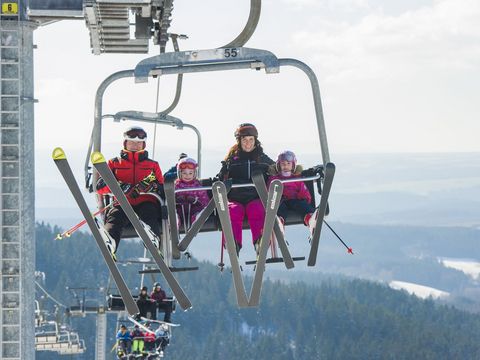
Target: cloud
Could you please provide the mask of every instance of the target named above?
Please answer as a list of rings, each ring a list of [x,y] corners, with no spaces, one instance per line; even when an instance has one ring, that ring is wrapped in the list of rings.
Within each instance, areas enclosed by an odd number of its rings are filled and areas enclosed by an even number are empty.
[[[282,0],[284,4],[299,7],[314,7],[326,9],[333,9],[333,8],[346,10],[349,11],[353,11],[359,8],[368,8],[368,0],[325,0],[321,1],[317,0]]]
[[[339,22],[320,17],[315,29],[308,29],[294,33],[291,38],[295,46],[313,52],[313,60],[330,74],[329,80],[360,78],[378,78],[391,76],[392,71],[401,76],[413,76],[417,71],[465,70],[477,68],[480,59],[480,2],[472,0],[443,0],[434,2],[431,6],[425,6],[393,16],[384,14],[382,10],[367,14],[359,19]]]

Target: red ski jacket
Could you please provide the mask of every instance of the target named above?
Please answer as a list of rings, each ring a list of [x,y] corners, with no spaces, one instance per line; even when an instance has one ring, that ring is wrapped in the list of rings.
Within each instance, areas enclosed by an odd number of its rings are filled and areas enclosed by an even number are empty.
[[[117,179],[119,181],[133,185],[135,185],[149,175],[153,171],[159,184],[164,184],[164,179],[159,164],[155,161],[148,158],[148,152],[144,151],[130,152],[131,151],[122,150],[120,156],[109,160],[108,165]],[[145,195],[141,195],[135,199],[128,197],[129,203],[133,206],[137,205],[143,202],[152,202],[156,203],[157,201],[153,196]],[[99,188],[97,184],[97,190],[99,194],[106,194],[111,192],[107,185]]]

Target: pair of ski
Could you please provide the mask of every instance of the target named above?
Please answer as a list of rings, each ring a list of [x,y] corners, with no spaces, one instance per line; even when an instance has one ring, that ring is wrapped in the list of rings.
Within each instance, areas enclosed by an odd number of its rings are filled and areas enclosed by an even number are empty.
[[[247,297],[239,262],[228,208],[227,189],[224,183],[219,181],[215,182],[212,187],[213,196],[225,238],[227,250],[230,260],[237,299],[239,307],[257,307],[259,304],[269,242],[273,232],[277,212],[283,192],[283,184],[278,180],[274,180],[270,185],[265,205],[266,210],[263,231],[263,235],[261,239],[254,278],[251,289],[249,299]]]
[[[212,186],[213,197],[197,218],[180,243],[176,221],[169,221],[173,249],[177,248],[179,252],[186,250],[189,245],[212,213],[216,208],[223,229],[231,265],[237,300],[239,307],[258,307],[267,255],[269,240],[261,241],[254,280],[252,286],[249,301],[247,297],[239,263],[228,209],[227,194],[230,188],[230,183],[215,182]],[[283,184],[279,181],[272,182],[268,193],[263,175],[261,172],[253,174],[253,181],[266,210],[263,235],[263,239],[269,239],[274,229],[285,264],[288,269],[293,268],[294,264],[278,222],[276,215],[283,192]],[[173,180],[167,180],[164,185],[169,219],[176,219],[175,192]]]
[[[76,181],[65,154],[61,148],[56,148],[53,152],[53,159],[79,207],[99,247],[107,265],[121,295],[128,313],[133,316],[139,313],[139,309],[128,288],[112,256],[106,245],[106,236],[92,215]],[[171,289],[179,304],[184,310],[188,310],[192,306],[190,301],[168,267],[152,241],[148,231],[143,226],[127,199],[101,153],[95,152],[91,157],[94,166],[110,189],[114,195],[153,258]]]
[[[308,266],[315,266],[317,257],[322,226],[328,205],[328,199],[332,184],[335,172],[335,165],[332,163],[327,163],[324,170],[323,185],[320,202],[316,212],[316,224],[313,232],[310,236],[310,242],[311,246],[308,261]],[[278,260],[285,262],[286,268],[293,268],[293,261],[303,259],[305,258],[292,258],[289,253],[283,232],[280,229],[278,219],[276,220],[274,228],[276,238],[280,249],[282,253],[283,259]],[[252,178],[258,193],[264,205],[267,197],[267,191],[263,175],[254,172]],[[255,262],[247,262],[247,264],[253,263]]]

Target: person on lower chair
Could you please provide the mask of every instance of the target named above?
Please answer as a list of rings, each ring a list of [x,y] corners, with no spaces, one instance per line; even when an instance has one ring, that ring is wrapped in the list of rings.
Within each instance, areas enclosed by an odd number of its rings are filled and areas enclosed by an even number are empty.
[[[156,282],[154,285],[153,291],[151,292],[150,297],[152,300],[156,302],[159,311],[164,311],[164,320],[162,321],[169,323],[171,322],[172,302],[167,299],[165,291],[162,289],[160,283]]]
[[[139,316],[142,317],[147,318],[151,318],[154,314],[156,310],[154,300],[151,299],[148,294],[148,288],[144,285],[141,290],[137,299],[137,305],[139,309]]]
[[[132,339],[131,335],[126,326],[122,324],[120,327],[120,329],[117,333],[116,337],[117,343],[117,354],[121,355],[121,356],[129,354],[131,350],[132,340]]]

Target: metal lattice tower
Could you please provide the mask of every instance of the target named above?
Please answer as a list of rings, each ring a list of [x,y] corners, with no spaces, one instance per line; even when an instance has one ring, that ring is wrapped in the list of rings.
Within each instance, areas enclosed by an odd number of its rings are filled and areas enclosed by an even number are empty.
[[[0,296],[1,300],[0,315],[0,357],[5,360],[34,360],[34,286],[35,243],[34,238],[34,147],[33,102],[33,24],[23,21],[24,4],[15,2],[7,3],[2,1],[0,20],[0,143],[1,152],[0,181],[1,202],[0,207],[0,229],[2,242],[0,250],[1,273]]]
[[[97,360],[104,360],[107,352],[106,345],[107,321],[107,315],[104,308],[100,308],[97,314],[96,325],[97,327],[96,331],[96,335],[95,352]]]

